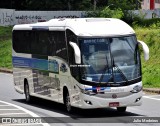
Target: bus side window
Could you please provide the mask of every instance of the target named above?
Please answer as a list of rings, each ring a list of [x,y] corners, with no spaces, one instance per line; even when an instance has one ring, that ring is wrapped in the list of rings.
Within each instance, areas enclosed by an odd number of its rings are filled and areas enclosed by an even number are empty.
[[[15,30],[14,32],[13,30],[13,48],[16,52],[21,53],[30,53],[30,44],[32,40],[31,35],[32,34],[28,31]]]
[[[54,37],[52,33],[53,32],[47,31],[40,31],[34,32],[34,30],[32,34],[33,38],[32,36],[33,39],[31,44],[31,48],[32,54],[39,55],[50,56],[54,56],[55,54],[55,44]]]
[[[61,58],[67,62],[67,51],[65,37],[65,32],[63,31],[54,31],[54,34],[55,38],[54,36],[56,43],[56,56],[60,57]]]
[[[55,56],[56,44],[54,33],[55,32],[49,32],[47,39],[48,41],[48,55],[51,56]]]
[[[34,31],[32,31],[32,36],[34,36],[34,39],[32,40],[31,47],[31,54],[39,54],[40,56],[41,52],[41,48],[40,44],[38,40],[39,40],[38,35],[39,37],[39,33],[37,33]]]

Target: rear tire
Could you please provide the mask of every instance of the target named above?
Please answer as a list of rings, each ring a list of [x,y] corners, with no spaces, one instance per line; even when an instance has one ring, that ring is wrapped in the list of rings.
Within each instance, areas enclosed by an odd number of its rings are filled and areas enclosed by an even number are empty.
[[[27,103],[31,102],[31,96],[30,95],[28,82],[26,81],[24,86],[24,90],[26,102],[29,102]]]
[[[127,107],[117,107],[117,111],[120,112],[125,112]]]

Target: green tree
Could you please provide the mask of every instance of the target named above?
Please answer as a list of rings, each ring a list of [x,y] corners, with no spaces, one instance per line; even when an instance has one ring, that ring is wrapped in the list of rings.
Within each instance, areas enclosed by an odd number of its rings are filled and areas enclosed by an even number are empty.
[[[91,11],[87,12],[87,17],[97,17],[112,18],[119,18],[119,19],[123,18],[124,14],[122,10],[123,9],[118,8],[114,10],[111,10],[108,6],[106,7],[105,8],[101,10]]]
[[[141,9],[141,1],[143,0],[108,0],[108,5],[109,5],[111,9],[113,9],[117,8],[117,7],[122,9],[123,10],[130,10]]]

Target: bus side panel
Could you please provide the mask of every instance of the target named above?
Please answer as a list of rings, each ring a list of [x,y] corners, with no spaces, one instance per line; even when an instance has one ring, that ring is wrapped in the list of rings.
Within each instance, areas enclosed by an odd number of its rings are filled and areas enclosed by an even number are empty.
[[[30,93],[32,93],[33,85],[32,87],[33,83],[32,70],[24,68],[13,68],[13,72],[14,82],[14,86],[17,92],[22,93],[24,93],[24,80],[26,79],[28,82],[30,90]]]
[[[31,90],[30,89],[30,94],[32,91],[33,83],[32,70],[28,67],[24,66],[26,65],[24,59],[25,58],[31,58],[31,54],[16,53],[13,48],[12,50],[12,57],[13,71],[14,87],[16,91],[20,93],[24,93],[24,79],[27,79],[29,86]],[[24,58],[21,58],[22,57]]]

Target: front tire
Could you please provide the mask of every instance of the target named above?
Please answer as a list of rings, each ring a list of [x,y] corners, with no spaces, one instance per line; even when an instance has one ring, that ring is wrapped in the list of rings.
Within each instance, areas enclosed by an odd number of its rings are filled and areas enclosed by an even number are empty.
[[[26,102],[29,102],[27,103],[31,102],[31,98],[29,88],[28,82],[26,81],[24,86],[24,90]]]
[[[117,107],[117,111],[120,112],[125,112],[127,107]]]
[[[65,103],[65,107],[68,113],[69,111],[69,114],[72,110],[70,99],[69,93],[67,91],[65,97],[65,98],[64,102],[65,101],[64,105]]]

